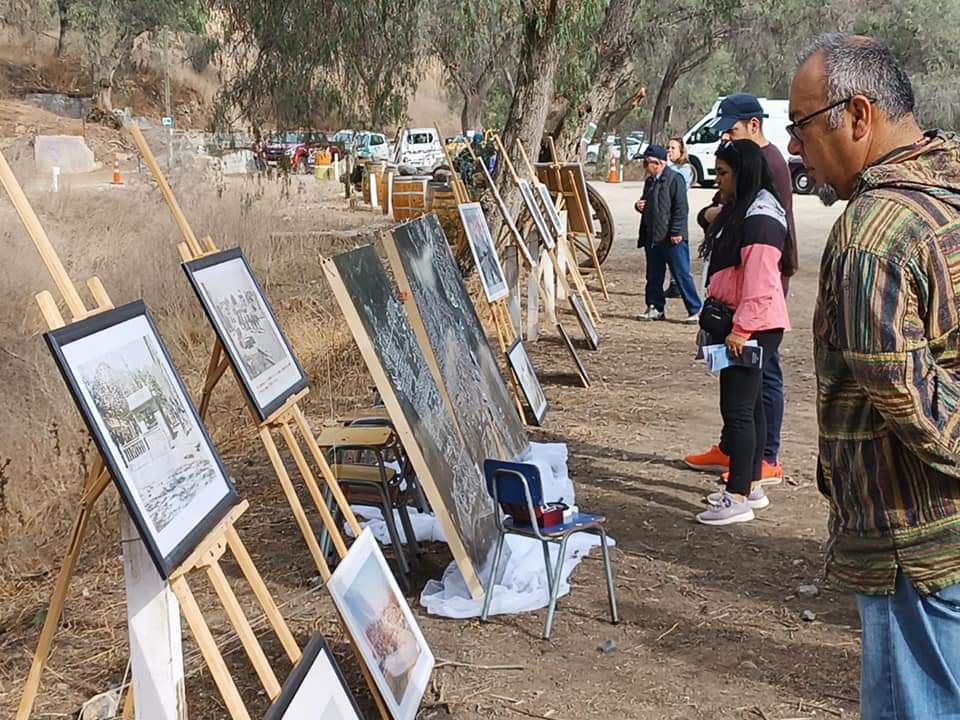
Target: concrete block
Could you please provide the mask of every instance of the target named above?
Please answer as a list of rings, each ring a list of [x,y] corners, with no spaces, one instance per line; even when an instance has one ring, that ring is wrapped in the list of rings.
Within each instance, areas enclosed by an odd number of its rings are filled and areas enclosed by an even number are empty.
[[[96,162],[93,153],[86,144],[83,136],[59,135],[38,135],[34,142],[34,152],[36,168],[39,173],[49,176],[53,167],[59,167],[61,174],[74,174],[91,172],[96,169]]]

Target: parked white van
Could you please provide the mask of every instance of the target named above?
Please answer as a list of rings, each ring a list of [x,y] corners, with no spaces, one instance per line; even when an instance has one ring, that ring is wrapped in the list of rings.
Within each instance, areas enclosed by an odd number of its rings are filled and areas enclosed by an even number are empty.
[[[395,162],[400,165],[409,165],[422,170],[432,170],[445,159],[440,139],[433,128],[405,128],[399,131],[396,146]]]
[[[720,134],[708,126],[716,116],[722,97],[716,101],[710,112],[689,129],[684,137],[691,163],[695,173],[694,184],[706,186],[712,185],[716,175],[715,166],[715,155],[720,143]],[[768,117],[763,119],[763,132],[765,137],[780,150],[785,160],[790,160],[790,154],[788,150],[789,138],[786,128],[790,121],[788,114],[788,100],[757,98]]]

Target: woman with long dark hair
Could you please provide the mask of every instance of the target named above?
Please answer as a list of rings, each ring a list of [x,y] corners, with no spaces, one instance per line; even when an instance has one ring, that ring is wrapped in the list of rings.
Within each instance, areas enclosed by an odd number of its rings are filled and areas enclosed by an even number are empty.
[[[724,207],[709,228],[700,255],[710,258],[707,282],[707,299],[699,321],[711,344],[725,344],[730,357],[742,358],[745,345],[752,340],[762,350],[761,363],[777,351],[784,334],[790,327],[779,267],[787,235],[787,217],[774,186],[774,181],[759,146],[747,139],[724,143],[716,154],[717,185]],[[720,406],[726,434],[729,438],[730,470],[725,490],[708,496],[709,509],[697,515],[698,522],[715,526],[754,520],[754,510],[770,504],[760,483],[766,428],[766,421],[761,391],[762,367],[733,364],[720,372]]]

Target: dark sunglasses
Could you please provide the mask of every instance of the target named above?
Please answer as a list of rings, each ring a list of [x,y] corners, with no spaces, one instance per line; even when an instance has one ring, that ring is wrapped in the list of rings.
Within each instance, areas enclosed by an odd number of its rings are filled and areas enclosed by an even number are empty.
[[[854,98],[860,95],[859,93],[845,98],[793,122],[786,126],[786,131],[791,138],[797,142],[802,144],[802,139],[800,135],[802,129],[818,116],[828,112],[838,107],[845,106],[849,104]],[[874,103],[875,99],[866,96],[868,103]]]

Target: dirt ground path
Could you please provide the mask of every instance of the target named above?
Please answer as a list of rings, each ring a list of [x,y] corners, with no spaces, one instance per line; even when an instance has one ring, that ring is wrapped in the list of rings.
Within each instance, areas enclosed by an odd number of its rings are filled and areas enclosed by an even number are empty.
[[[623,621],[616,628],[605,622],[606,602],[598,552],[573,574],[574,591],[563,601],[549,645],[538,638],[544,613],[496,618],[489,626],[464,628],[452,646],[436,637],[449,623],[424,618],[424,628],[438,655],[481,664],[523,664],[524,672],[438,671],[451,699],[470,697],[466,704],[450,707],[455,717],[635,718],[816,718],[857,717],[858,623],[852,599],[822,588],[818,598],[798,599],[797,586],[820,582],[826,512],[815,486],[816,427],[810,327],[819,257],[828,229],[839,210],[825,210],[814,197],[796,198],[802,269],[791,288],[790,307],[794,329],[782,347],[788,401],[783,436],[783,460],[790,480],[771,492],[771,505],[752,524],[712,529],[693,522],[704,495],[714,489],[713,476],[688,471],[678,460],[691,449],[705,449],[716,441],[719,425],[717,382],[694,359],[693,329],[678,323],[639,323],[634,317],[643,310],[643,253],[635,248],[637,216],[632,209],[640,184],[599,185],[617,220],[617,243],[605,265],[612,299],[598,303],[602,317],[600,352],[580,351],[596,384],[589,392],[574,385],[562,347],[550,336],[533,346],[533,361],[544,379],[551,406],[543,438],[567,442],[580,507],[607,514],[619,547],[615,556],[617,592]],[[707,204],[711,193],[700,190],[691,194],[692,209]],[[685,317],[680,300],[670,300],[668,317]],[[598,648],[610,639],[618,648],[608,654]],[[816,615],[812,623],[800,619],[804,609]],[[696,246],[701,233],[691,230]]]
[[[439,663],[418,718],[622,718],[652,720],[679,718],[754,718],[765,719],[857,717],[858,623],[851,598],[823,589],[817,598],[797,598],[799,585],[820,582],[826,513],[814,483],[816,432],[810,327],[819,254],[836,210],[825,210],[812,198],[797,198],[802,270],[792,285],[790,304],[794,327],[783,348],[788,400],[782,455],[790,481],[771,491],[771,503],[752,524],[710,529],[692,521],[714,478],[686,470],[678,460],[691,449],[704,449],[715,441],[719,430],[717,383],[694,358],[693,329],[677,323],[638,323],[643,300],[643,254],[635,248],[637,216],[631,208],[640,184],[599,185],[616,216],[618,241],[604,267],[612,293],[608,303],[599,299],[601,350],[579,350],[595,384],[590,390],[580,389],[563,346],[551,332],[530,348],[551,405],[544,430],[531,433],[534,440],[569,443],[571,473],[582,509],[607,514],[618,547],[613,554],[622,624],[609,625],[599,552],[582,563],[573,576],[573,592],[561,602],[550,643],[540,641],[544,612],[495,617],[488,625],[428,617],[411,593],[409,597]],[[239,528],[300,643],[318,629],[329,639],[362,705],[370,711],[369,698],[281,493],[258,446],[223,458],[239,477],[244,493],[257,501]],[[115,555],[87,558],[77,576],[34,718],[75,717],[79,702],[122,678],[126,659],[122,571]],[[40,599],[52,580],[45,574],[17,579],[0,601],[0,718],[12,717],[38,631]],[[186,639],[187,693],[191,719],[226,718],[226,713],[190,639]],[[235,639],[217,633],[253,716],[261,716],[268,704]],[[450,557],[445,546],[432,545],[421,565],[416,584],[440,576]],[[278,643],[265,632],[266,649],[281,676],[289,671]],[[693,191],[690,205],[696,210],[709,200],[709,191]],[[309,411],[323,417],[323,400],[317,392]],[[201,607],[214,608],[212,593],[199,590]],[[565,325],[576,339],[575,320],[564,310]],[[672,317],[684,316],[678,301],[669,301]],[[800,619],[804,609],[816,615],[812,623]],[[239,578],[239,570],[226,562],[230,577]],[[616,644],[611,652],[598,649],[610,641]]]

